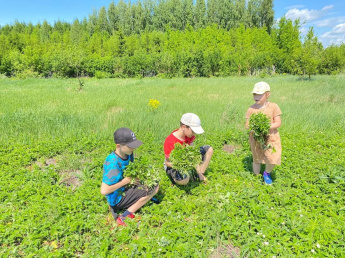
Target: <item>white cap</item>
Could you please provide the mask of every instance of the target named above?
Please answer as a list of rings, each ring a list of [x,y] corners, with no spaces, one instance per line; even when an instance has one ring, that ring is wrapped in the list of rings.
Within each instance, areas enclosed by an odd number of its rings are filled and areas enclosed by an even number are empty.
[[[192,113],[187,113],[183,115],[180,121],[182,123],[190,127],[194,133],[199,134],[205,133],[204,132],[204,131],[202,127],[201,128],[201,123],[200,119],[196,114]]]
[[[270,87],[268,83],[262,81],[257,83],[254,86],[252,93],[255,94],[263,94],[268,91],[270,91]]]

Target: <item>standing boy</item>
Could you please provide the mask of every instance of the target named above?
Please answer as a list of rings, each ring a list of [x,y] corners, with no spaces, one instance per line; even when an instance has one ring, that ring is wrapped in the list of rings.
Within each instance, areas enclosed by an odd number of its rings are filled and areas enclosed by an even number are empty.
[[[164,146],[165,160],[165,169],[167,174],[169,178],[173,184],[186,185],[190,180],[189,176],[183,175],[178,171],[174,169],[172,164],[169,158],[171,152],[174,148],[176,143],[192,145],[196,134],[202,134],[204,131],[201,126],[201,122],[199,118],[196,114],[191,113],[187,113],[182,116],[180,123],[180,127],[172,132],[165,140]],[[196,168],[198,176],[200,180],[206,182],[207,179],[204,175],[213,154],[213,149],[210,145],[206,145],[200,148],[200,152],[202,156],[202,162]]]
[[[141,141],[137,139],[133,131],[127,128],[120,128],[114,132],[114,140],[117,148],[107,157],[103,166],[103,176],[101,188],[101,194],[106,196],[112,215],[116,218],[118,210],[125,210],[124,213],[117,217],[116,221],[119,225],[126,226],[124,221],[128,217],[132,219],[135,217],[134,213],[144,205],[158,192],[159,186],[158,186],[150,193],[137,186],[123,187],[131,183],[131,178],[122,176],[125,169],[129,164],[129,163],[134,161],[133,150],[142,145]]]
[[[261,164],[265,164],[265,170],[263,173],[263,179],[266,184],[271,185],[272,183],[271,173],[275,166],[281,164],[281,157],[282,149],[280,137],[278,130],[282,123],[281,118],[282,113],[279,107],[276,103],[269,102],[268,99],[270,96],[270,87],[268,83],[264,82],[259,82],[255,84],[252,92],[255,103],[249,107],[247,111],[246,118],[246,128],[250,129],[249,128],[250,124],[249,125],[250,118],[252,114],[262,113],[269,117],[270,121],[270,126],[269,137],[267,141],[267,145],[271,145],[273,148],[263,149],[260,143],[254,139],[254,133],[250,133],[249,138],[250,145],[253,156],[253,171],[255,175],[259,175],[260,173]]]

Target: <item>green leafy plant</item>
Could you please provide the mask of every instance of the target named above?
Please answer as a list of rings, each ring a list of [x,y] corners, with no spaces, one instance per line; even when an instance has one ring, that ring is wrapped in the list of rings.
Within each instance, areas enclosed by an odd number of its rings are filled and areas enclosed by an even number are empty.
[[[191,176],[195,175],[195,169],[197,165],[201,162],[201,157],[200,152],[198,147],[186,145],[182,145],[176,142],[174,150],[171,152],[170,159],[173,165],[173,168],[179,171],[180,171],[181,174]]]
[[[331,168],[329,172],[325,174],[319,176],[319,177],[321,180],[325,180],[329,182],[330,183],[334,183],[345,182],[345,169],[344,167],[339,165],[340,166],[338,166]]]
[[[149,190],[155,188],[158,184],[161,179],[160,175],[159,170],[155,165],[154,163],[150,161],[147,157],[143,156],[143,157],[138,158],[134,161],[136,162],[131,162],[126,168],[124,171],[124,177],[130,177],[131,179],[131,184],[133,185],[137,185],[146,186]]]
[[[250,133],[253,133],[254,138],[260,145],[262,149],[266,150],[272,147],[272,145],[267,143],[268,142],[270,127],[270,120],[268,116],[260,112],[258,113],[250,115],[249,126]]]

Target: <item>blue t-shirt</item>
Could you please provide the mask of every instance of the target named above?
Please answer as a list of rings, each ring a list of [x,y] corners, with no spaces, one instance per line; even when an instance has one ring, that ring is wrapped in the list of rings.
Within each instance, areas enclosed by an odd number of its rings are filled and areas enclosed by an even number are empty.
[[[123,172],[125,168],[129,165],[129,163],[134,161],[134,159],[133,154],[129,156],[125,160],[121,158],[114,152],[110,153],[112,154],[109,154],[104,163],[103,168],[103,175],[102,182],[108,185],[113,185],[119,182],[123,179]],[[126,188],[122,187],[111,193],[106,195],[107,200],[110,205],[114,206],[119,203],[122,197],[122,192],[126,190],[124,189]]]

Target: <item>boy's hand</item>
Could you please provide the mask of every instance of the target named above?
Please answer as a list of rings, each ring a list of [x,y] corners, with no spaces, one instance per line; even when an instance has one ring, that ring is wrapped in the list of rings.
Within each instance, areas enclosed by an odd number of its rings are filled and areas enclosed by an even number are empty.
[[[135,178],[134,182],[132,183],[135,185],[140,185],[140,181],[139,178]]]
[[[125,181],[124,182],[126,185],[130,183],[131,183],[131,178],[130,177],[126,177],[121,181]]]

